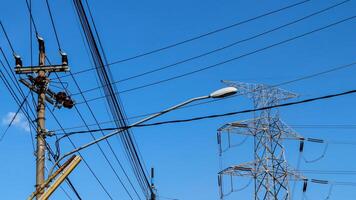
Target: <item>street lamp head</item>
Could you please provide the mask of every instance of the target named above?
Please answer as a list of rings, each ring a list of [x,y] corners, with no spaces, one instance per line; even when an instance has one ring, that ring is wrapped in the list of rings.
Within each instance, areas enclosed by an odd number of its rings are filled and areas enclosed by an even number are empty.
[[[226,87],[215,91],[210,94],[210,97],[213,98],[221,98],[229,96],[237,93],[237,89],[234,87]]]

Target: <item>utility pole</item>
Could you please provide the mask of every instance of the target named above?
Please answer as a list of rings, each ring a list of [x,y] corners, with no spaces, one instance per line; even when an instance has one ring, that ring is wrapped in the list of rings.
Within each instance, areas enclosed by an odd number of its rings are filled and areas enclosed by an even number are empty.
[[[38,94],[37,117],[37,133],[36,137],[37,141],[36,162],[36,190],[44,183],[45,179],[45,158],[46,144],[45,137],[46,139],[45,118],[45,95],[46,95],[45,91],[48,84],[49,80],[46,76],[46,70],[39,70],[37,78],[38,82],[38,89],[39,93]],[[45,48],[43,40],[38,40],[39,44],[39,66],[41,67],[45,65]],[[37,195],[37,199],[40,198],[44,191],[41,189]]]
[[[16,65],[15,70],[16,74],[28,74],[28,80],[24,79],[20,79],[21,84],[22,83],[32,91],[38,94],[37,117],[37,131],[36,138],[37,142],[36,157],[36,192],[37,190],[36,198],[39,200],[44,192],[44,188],[42,186],[45,182],[45,176],[46,142],[47,131],[45,125],[45,103],[48,102],[53,105],[58,107],[63,106],[69,108],[73,107],[73,102],[70,97],[63,92],[56,93],[52,92],[49,88],[50,79],[48,77],[51,72],[65,72],[69,71],[67,55],[61,52],[62,60],[62,65],[45,65],[46,58],[45,49],[45,44],[43,38],[38,36],[39,54],[39,65],[35,66],[23,67],[21,59],[19,56],[15,56],[15,61]],[[35,73],[37,75],[35,78],[30,75]]]

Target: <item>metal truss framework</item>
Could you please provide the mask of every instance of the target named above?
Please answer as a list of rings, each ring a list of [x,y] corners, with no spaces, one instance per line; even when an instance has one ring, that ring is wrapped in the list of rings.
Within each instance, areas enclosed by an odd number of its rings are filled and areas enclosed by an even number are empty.
[[[223,175],[246,177],[252,177],[254,181],[254,200],[290,200],[289,180],[307,180],[301,175],[289,167],[285,157],[285,150],[282,144],[283,140],[288,139],[302,139],[299,135],[279,119],[278,110],[267,109],[259,112],[254,113],[254,119],[247,120],[225,124],[225,125],[218,129],[218,133],[219,153],[221,157],[224,152],[222,145],[222,134],[233,134],[249,136],[253,136],[254,150],[254,161],[229,167],[219,172],[219,176],[220,198],[224,199],[223,180]],[[258,108],[276,105],[281,101],[296,97],[297,95],[282,89],[260,84],[252,84],[236,82],[224,81],[225,83],[238,89],[238,95],[244,95],[253,100],[254,108]]]

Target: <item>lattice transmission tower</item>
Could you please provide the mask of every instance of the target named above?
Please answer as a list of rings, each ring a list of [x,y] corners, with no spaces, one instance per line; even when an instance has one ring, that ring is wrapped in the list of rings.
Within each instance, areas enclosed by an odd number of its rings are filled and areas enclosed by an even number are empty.
[[[304,180],[303,191],[306,186],[306,178],[290,167],[287,162],[285,156],[285,150],[282,144],[285,139],[296,139],[298,140],[302,138],[293,130],[280,120],[277,109],[268,109],[253,113],[255,114],[253,119],[228,123],[218,129],[218,140],[220,157],[225,152],[222,139],[226,138],[230,139],[231,134],[243,135],[247,137],[252,135],[253,139],[253,152],[254,160],[252,161],[227,167],[218,173],[221,200],[225,197],[224,190],[224,177],[228,176],[233,177],[251,177],[254,184],[254,200],[287,200],[291,199],[289,181]],[[223,82],[238,89],[238,95],[243,95],[253,100],[254,109],[276,105],[285,100],[296,97],[298,95],[282,89],[261,84],[252,84],[237,82],[225,81]],[[231,147],[230,141],[224,143]],[[223,137],[225,133],[229,137]],[[230,192],[234,192],[233,188]]]

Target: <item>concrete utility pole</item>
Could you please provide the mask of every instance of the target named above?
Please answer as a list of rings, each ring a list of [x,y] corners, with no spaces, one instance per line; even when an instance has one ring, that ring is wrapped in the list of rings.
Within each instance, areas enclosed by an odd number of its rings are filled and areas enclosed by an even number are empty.
[[[47,86],[49,82],[48,78],[46,76],[46,70],[40,70],[36,79],[38,79],[38,89],[39,93],[38,94],[37,117],[37,134],[36,136],[37,140],[36,163],[36,190],[44,183],[45,179],[45,170],[44,172],[45,164],[45,158],[46,144],[45,137],[46,139],[45,118],[45,95],[46,95],[45,91]],[[45,49],[43,40],[39,40],[39,66],[41,67],[45,65]],[[37,198],[40,198],[44,191],[42,190],[37,194]]]
[[[37,133],[36,137],[37,141],[36,158],[36,198],[39,200],[44,192],[44,188],[42,187],[45,182],[46,137],[47,133],[45,126],[45,105],[46,101],[56,106],[62,106],[69,108],[73,107],[73,102],[64,92],[54,93],[48,88],[50,80],[47,76],[52,72],[64,72],[69,71],[67,55],[61,52],[62,60],[62,65],[45,65],[46,58],[45,51],[45,46],[43,38],[38,37],[39,53],[39,65],[37,66],[22,67],[22,62],[20,56],[15,56],[16,65],[15,70],[16,74],[27,74],[29,82],[25,79],[20,79],[21,84],[22,83],[32,91],[38,94],[37,117]],[[30,75],[34,73],[38,74],[35,78]]]

